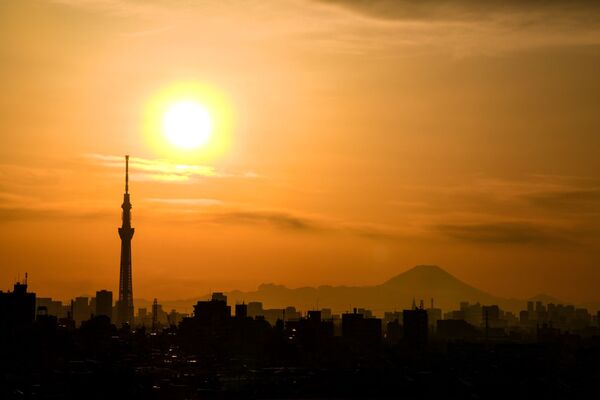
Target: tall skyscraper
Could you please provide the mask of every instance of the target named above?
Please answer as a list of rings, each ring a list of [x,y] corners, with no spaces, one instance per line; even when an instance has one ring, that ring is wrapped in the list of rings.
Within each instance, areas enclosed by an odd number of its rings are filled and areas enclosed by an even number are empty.
[[[426,309],[425,311],[422,306],[419,308],[415,308],[411,310],[403,310],[404,339],[406,343],[412,347],[423,348],[427,345],[429,328],[428,321],[428,315]]]
[[[118,230],[121,241],[120,274],[119,291],[119,297],[117,305],[117,323],[121,325],[127,323],[131,325],[134,321],[134,311],[132,285],[131,243],[131,240],[134,234],[134,228],[131,227],[131,209],[130,196],[128,190],[128,166],[129,156],[126,155],[125,191],[122,206],[122,225]]]
[[[96,292],[95,316],[103,315],[108,317],[112,319],[113,295],[111,291],[102,290]]]

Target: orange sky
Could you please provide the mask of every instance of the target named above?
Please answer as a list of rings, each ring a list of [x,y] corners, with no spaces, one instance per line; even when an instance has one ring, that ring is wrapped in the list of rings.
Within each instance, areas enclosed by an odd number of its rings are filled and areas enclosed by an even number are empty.
[[[600,275],[600,86],[600,8],[591,1],[508,2],[448,2],[297,0],[258,1],[74,0],[38,1],[21,0],[0,2],[0,288],[7,290],[18,275],[29,271],[31,287],[41,295],[64,299],[105,288],[115,290],[118,284],[120,207],[123,189],[122,154],[132,154],[133,252],[134,294],[136,298],[186,299],[212,290],[251,289],[266,281],[293,286],[328,284],[376,284],[417,264],[436,264],[474,286],[500,296],[523,298],[544,292],[568,301],[597,301]],[[194,156],[152,146],[143,131],[145,106],[158,93],[182,80],[211,86],[221,92],[230,108],[230,146],[217,157]]]

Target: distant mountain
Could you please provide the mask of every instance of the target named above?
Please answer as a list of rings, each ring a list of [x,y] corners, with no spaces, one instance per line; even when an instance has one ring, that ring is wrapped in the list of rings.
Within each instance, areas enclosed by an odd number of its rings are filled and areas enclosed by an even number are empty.
[[[281,285],[271,284],[261,284],[255,292],[232,291],[227,293],[230,305],[240,302],[261,301],[265,308],[282,308],[291,305],[302,311],[317,308],[331,308],[336,312],[350,311],[353,307],[368,308],[381,315],[384,311],[402,310],[410,307],[414,298],[417,303],[422,299],[425,303],[425,307],[429,307],[432,298],[435,306],[446,311],[458,309],[460,301],[478,302],[485,304],[497,304],[506,310],[516,311],[524,308],[527,300],[506,299],[497,297],[466,284],[437,266],[431,265],[419,265],[390,279],[382,284],[373,286],[332,286],[304,287],[292,289]],[[172,308],[191,313],[192,306],[199,298],[175,301],[162,302],[165,311]],[[208,299],[207,295],[202,299]]]

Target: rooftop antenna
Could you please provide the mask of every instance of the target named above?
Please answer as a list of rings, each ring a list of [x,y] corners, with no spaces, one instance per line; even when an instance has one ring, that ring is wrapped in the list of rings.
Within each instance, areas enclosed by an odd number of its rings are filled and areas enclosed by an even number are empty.
[[[422,298],[420,301],[420,307],[419,307],[422,311],[424,308],[424,302]]]
[[[25,279],[24,284],[27,285],[28,283],[28,274],[26,271],[25,275]]]
[[[128,171],[129,155],[125,155],[126,163],[126,168],[125,185],[125,192],[127,195],[128,191]]]

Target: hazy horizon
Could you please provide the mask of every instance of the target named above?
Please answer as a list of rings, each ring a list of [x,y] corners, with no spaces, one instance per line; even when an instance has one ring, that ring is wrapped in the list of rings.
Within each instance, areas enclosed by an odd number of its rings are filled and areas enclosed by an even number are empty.
[[[321,307],[332,308],[334,312],[346,312],[351,311],[346,302],[351,300],[355,306],[369,309],[379,315],[386,311],[410,307],[413,301],[422,301],[430,302],[433,298],[437,307],[447,311],[459,308],[460,302],[465,301],[472,303],[497,304],[507,311],[517,312],[526,306],[526,301],[541,300],[545,304],[549,302],[556,304],[569,304],[600,310],[600,302],[574,302],[567,299],[557,298],[550,293],[535,293],[523,298],[504,298],[493,293],[486,292],[450,274],[438,265],[416,265],[373,285],[334,285],[292,286],[282,285],[275,282],[264,282],[249,290],[211,288],[209,292],[201,293],[186,297],[164,298],[157,299],[159,303],[168,309],[174,309],[180,312],[191,312],[196,301],[211,298],[213,292],[222,292],[229,296],[228,301],[229,305],[258,301],[263,303],[266,308],[282,308],[293,306],[304,311],[315,308],[319,301]],[[385,301],[373,307],[372,299],[380,295],[380,288],[387,285],[393,287],[392,293],[384,294]],[[136,297],[134,301],[135,310],[141,307],[151,307],[152,299]],[[343,296],[327,295],[327,299],[319,300],[319,292],[334,290],[344,289]],[[418,277],[418,281],[399,285],[393,281],[406,279],[408,273]],[[67,302],[76,297],[94,297],[96,293],[82,293],[67,298],[53,299]],[[453,292],[454,287],[449,287],[446,281],[448,275],[452,286],[458,284],[460,291],[453,293],[444,293],[444,289]],[[361,291],[368,289],[375,289],[375,293],[368,291],[357,294],[354,289]],[[435,271],[434,282],[430,281],[432,277],[428,275],[431,270]],[[460,286],[466,289],[473,288],[476,294],[466,292]],[[306,289],[313,291],[317,295],[313,299]],[[38,297],[48,297],[41,293],[37,293]],[[427,287],[434,284],[433,290]]]

